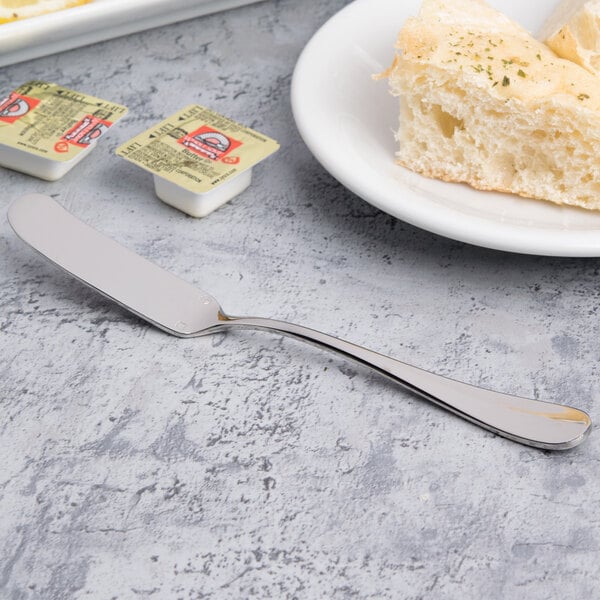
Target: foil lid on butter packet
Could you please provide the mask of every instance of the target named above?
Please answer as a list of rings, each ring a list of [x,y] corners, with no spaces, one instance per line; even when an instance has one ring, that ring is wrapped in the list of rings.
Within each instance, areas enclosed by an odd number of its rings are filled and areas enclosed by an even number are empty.
[[[30,81],[16,89],[0,101],[0,166],[52,181],[58,180],[91,152],[99,138],[118,120],[127,113],[127,109],[123,106],[71,90],[55,84],[42,81]]]
[[[274,140],[200,105],[190,105],[124,144],[117,151],[118,155],[148,171],[197,194],[207,193],[260,162],[279,148],[279,144]]]
[[[30,81],[16,89],[0,102],[0,144],[58,162],[68,162],[87,150],[118,120],[127,113],[126,107],[75,91],[55,84],[42,81]]]
[[[252,167],[279,149],[279,144],[274,140],[200,105],[190,105],[124,144],[117,151],[118,155],[153,174],[157,196],[166,203],[194,217],[204,217],[248,187],[251,181]]]

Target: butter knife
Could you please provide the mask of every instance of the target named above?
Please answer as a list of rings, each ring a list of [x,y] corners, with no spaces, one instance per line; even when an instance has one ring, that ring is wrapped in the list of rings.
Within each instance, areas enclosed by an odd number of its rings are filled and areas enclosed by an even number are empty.
[[[263,318],[227,316],[212,296],[159,267],[98,232],[72,215],[51,198],[40,194],[29,194],[14,201],[8,211],[9,222],[19,237],[52,262],[76,278],[140,317],[170,334],[181,337],[201,336],[237,327],[267,330],[292,337],[337,353],[373,369],[416,394],[475,424],[511,440],[533,447],[555,450],[564,450],[579,445],[591,431],[591,419],[584,411],[559,404],[517,397],[467,384],[432,373],[326,334],[299,325]]]

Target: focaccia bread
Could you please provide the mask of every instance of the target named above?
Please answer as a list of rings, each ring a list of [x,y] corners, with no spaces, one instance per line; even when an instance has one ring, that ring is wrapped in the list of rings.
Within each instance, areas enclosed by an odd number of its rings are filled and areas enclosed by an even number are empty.
[[[396,135],[400,148],[397,154],[397,163],[426,176],[456,182],[466,182],[478,189],[511,192],[523,196],[600,210],[600,80],[576,64],[559,58],[522,28],[480,0],[425,0],[418,17],[409,19],[398,36],[396,60],[386,73],[392,93],[400,97],[400,127]]]
[[[580,65],[596,75],[600,74],[600,0],[563,0],[558,6],[540,32],[539,39],[543,40],[555,53]]]

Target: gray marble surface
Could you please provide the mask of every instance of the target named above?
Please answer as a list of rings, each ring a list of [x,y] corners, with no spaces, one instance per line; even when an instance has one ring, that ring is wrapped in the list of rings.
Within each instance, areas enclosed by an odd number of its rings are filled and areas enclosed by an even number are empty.
[[[576,450],[557,454],[529,449],[487,433],[415,398],[379,376],[319,350],[275,335],[246,331],[193,340],[178,340],[150,327],[51,267],[15,238],[3,216],[0,222],[0,597],[8,599],[375,599],[592,599],[600,596],[600,441],[596,434]],[[288,97],[295,59],[316,28],[345,4],[344,0],[272,1],[1,69],[0,88],[6,91],[31,78],[45,79],[127,104],[132,112],[92,154],[61,181],[51,184],[3,170],[1,209],[24,191],[48,192],[86,222],[216,296],[229,313],[279,317],[321,329],[443,374],[517,394],[572,403],[599,419],[598,260],[557,259],[511,255],[468,246],[415,229],[376,210],[340,186],[312,157],[295,129]],[[192,101],[207,105],[279,139],[283,149],[257,168],[252,188],[204,220],[191,219],[155,199],[150,176],[114,156],[118,144]]]

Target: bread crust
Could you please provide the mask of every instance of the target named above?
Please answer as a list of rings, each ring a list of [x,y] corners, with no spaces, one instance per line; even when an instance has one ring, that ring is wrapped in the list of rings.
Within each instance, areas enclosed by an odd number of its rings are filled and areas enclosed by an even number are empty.
[[[545,26],[546,31],[544,36],[545,42],[558,56],[576,63],[595,75],[600,75],[600,31],[597,26],[600,21],[600,2],[596,0],[585,2],[578,0],[564,0],[557,7],[554,14],[549,20],[550,25]],[[551,25],[555,25],[554,30]]]
[[[453,177],[452,175],[445,171],[433,169],[419,169],[397,157],[395,162],[399,165],[427,178],[443,181],[447,183],[452,183],[465,184],[474,189],[480,191],[506,193],[516,195],[523,198],[545,202],[551,202],[559,206],[571,206],[579,208],[583,210],[600,210],[600,197],[597,206],[590,206],[590,204],[573,202],[567,203],[554,199],[547,198],[542,195],[538,195],[527,192],[522,192],[513,188],[489,185],[477,179]]]

